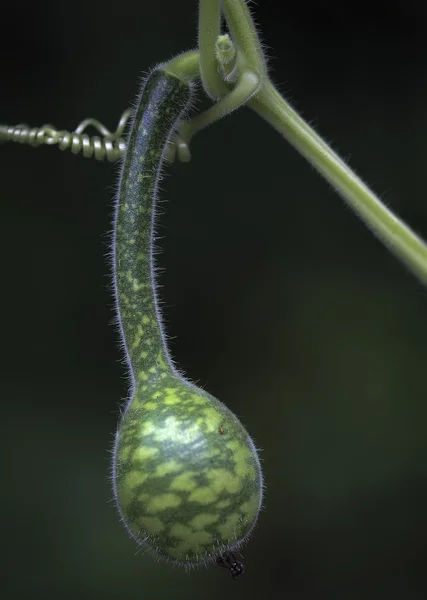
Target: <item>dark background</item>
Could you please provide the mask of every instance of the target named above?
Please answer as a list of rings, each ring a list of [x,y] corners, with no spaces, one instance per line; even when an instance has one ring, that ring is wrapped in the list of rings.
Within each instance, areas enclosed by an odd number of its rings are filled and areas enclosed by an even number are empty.
[[[46,147],[1,145],[1,210],[0,214],[2,471],[0,500],[2,590],[7,598],[199,599],[228,598],[347,599],[426,598],[427,523],[426,428],[427,293],[425,289],[382,246],[321,178],[277,133],[246,108],[200,134],[193,142],[193,162],[173,165],[162,184],[162,217],[161,292],[173,356],[190,378],[199,381],[240,416],[262,451],[267,490],[264,510],[245,552],[246,576],[234,582],[226,571],[213,568],[187,574],[139,554],[117,519],[108,478],[112,442],[121,398],[126,396],[125,376],[114,328],[107,254],[117,167]],[[291,2],[266,0],[252,6],[268,52],[272,78],[304,117],[319,130],[396,212],[427,239],[426,161],[427,157],[427,9],[420,1]],[[85,117],[94,116],[113,129],[121,112],[135,97],[141,73],[196,43],[197,0],[11,2],[2,7],[0,121],[73,129]]]

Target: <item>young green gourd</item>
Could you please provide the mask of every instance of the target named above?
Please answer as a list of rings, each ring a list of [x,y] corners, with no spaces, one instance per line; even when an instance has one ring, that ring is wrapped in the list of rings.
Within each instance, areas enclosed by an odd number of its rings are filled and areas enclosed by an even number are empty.
[[[214,562],[218,557],[239,547],[247,538],[257,519],[262,499],[262,475],[257,452],[250,437],[236,416],[220,401],[185,379],[172,362],[167,348],[156,297],[153,252],[157,184],[165,151],[178,120],[187,109],[191,96],[190,84],[159,66],[150,74],[143,85],[130,134],[123,164],[116,209],[113,265],[118,315],[131,379],[130,398],[120,421],[115,442],[113,465],[114,491],[121,517],[131,535],[159,558],[188,567]]]

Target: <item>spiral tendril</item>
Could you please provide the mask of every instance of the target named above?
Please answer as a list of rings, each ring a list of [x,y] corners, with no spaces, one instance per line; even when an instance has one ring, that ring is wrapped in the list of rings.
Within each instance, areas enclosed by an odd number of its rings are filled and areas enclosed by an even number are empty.
[[[133,113],[133,109],[128,109],[122,113],[115,132],[110,132],[102,123],[95,119],[89,118],[82,121],[72,133],[66,130],[58,130],[50,124],[46,124],[41,127],[31,127],[26,124],[19,124],[14,126],[0,125],[0,142],[11,141],[36,147],[40,145],[58,145],[61,150],[70,150],[74,154],[82,153],[84,157],[100,160],[106,159],[112,163],[122,157],[126,148],[126,143],[122,136],[127,125]],[[85,131],[89,126],[97,130],[102,137],[97,135],[89,136]]]

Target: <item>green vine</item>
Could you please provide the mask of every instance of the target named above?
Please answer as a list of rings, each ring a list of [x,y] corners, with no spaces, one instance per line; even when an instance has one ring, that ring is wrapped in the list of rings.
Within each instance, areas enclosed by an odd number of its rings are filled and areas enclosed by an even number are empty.
[[[245,0],[199,0],[199,38],[197,51],[187,52],[174,59],[164,66],[167,71],[191,79],[200,79],[206,94],[216,102],[205,112],[179,125],[175,142],[167,151],[167,160],[172,161],[176,156],[182,161],[190,160],[190,140],[193,135],[220,118],[245,105],[261,116],[303,155],[334,188],[374,233],[422,282],[427,284],[427,245],[398,216],[393,213],[363,181],[298,114],[274,86],[267,73],[264,53],[253,21]],[[36,146],[42,144],[58,144],[61,150],[70,149],[74,153],[82,152],[84,156],[115,161],[123,155],[126,143],[122,137],[123,129],[129,118],[129,110],[123,114],[116,132],[111,133],[96,120],[86,120],[73,132],[57,130],[48,124],[40,128],[31,128],[25,125],[10,126],[0,125],[0,141],[15,141]],[[95,126],[103,137],[90,137],[83,131],[90,125]],[[221,18],[223,14],[232,37],[221,33]]]
[[[38,127],[0,125],[0,141],[12,141],[34,145],[58,145],[60,149],[114,162],[124,156],[116,208],[113,269],[118,317],[132,383],[129,401],[122,415],[115,441],[113,464],[114,491],[122,521],[138,543],[147,546],[156,557],[188,568],[211,563],[226,567],[235,578],[244,572],[237,551],[248,538],[257,521],[262,502],[263,480],[258,454],[251,438],[236,416],[215,398],[186,379],[172,361],[166,343],[157,302],[153,260],[153,248],[157,186],[163,160],[189,162],[191,139],[195,134],[245,105],[262,117],[302,154],[335,189],[374,233],[423,283],[427,283],[427,247],[421,238],[399,219],[300,116],[276,89],[268,74],[264,52],[245,0],[199,0],[199,40],[197,49],[183,53],[155,68],[144,83],[137,109],[124,111],[115,131],[111,132],[96,119],[86,119],[72,132],[55,129],[51,124]],[[206,94],[214,102],[208,109],[186,121],[183,116],[191,102],[194,81],[200,81]],[[100,135],[90,137],[86,132],[88,127],[94,127]],[[131,130],[125,142],[124,132],[132,116]],[[230,33],[223,33],[221,26],[223,17]]]

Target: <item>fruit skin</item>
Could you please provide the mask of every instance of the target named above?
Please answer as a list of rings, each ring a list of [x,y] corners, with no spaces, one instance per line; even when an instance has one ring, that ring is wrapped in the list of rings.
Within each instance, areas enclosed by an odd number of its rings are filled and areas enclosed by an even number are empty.
[[[256,450],[250,437],[235,415],[217,400],[182,377],[169,356],[157,303],[153,255],[156,193],[165,147],[191,97],[189,84],[166,72],[160,66],[150,74],[144,83],[133,122],[122,167],[114,227],[113,268],[118,319],[131,379],[130,399],[118,427],[113,455],[113,488],[121,518],[131,535],[158,558],[189,567],[213,562],[221,553],[239,548],[256,522],[262,499],[262,475]]]
[[[166,375],[139,388],[126,410],[119,428],[115,452],[115,472],[116,494],[122,516],[131,534],[161,558],[189,566],[211,562],[224,551],[238,548],[256,523],[262,498],[262,477],[259,461],[252,440],[236,416],[224,405],[206,392],[173,375]]]
[[[167,363],[173,369],[164,338],[155,290],[155,269],[154,260],[156,197],[164,150],[168,140],[174,131],[176,122],[185,110],[191,98],[191,90],[188,83],[157,68],[148,77],[144,82],[131,128],[121,172],[115,215],[113,247],[113,270],[118,320],[133,384],[146,380],[159,369],[159,363]]]

